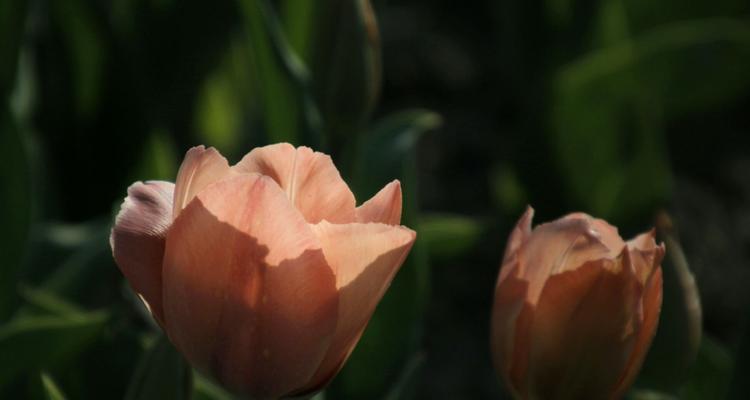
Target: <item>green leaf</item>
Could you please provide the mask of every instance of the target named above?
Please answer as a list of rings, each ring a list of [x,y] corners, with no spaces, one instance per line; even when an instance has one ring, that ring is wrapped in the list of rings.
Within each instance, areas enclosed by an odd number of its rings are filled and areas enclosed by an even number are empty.
[[[315,95],[328,130],[335,137],[342,141],[360,133],[377,101],[381,85],[381,54],[379,34],[375,16],[370,0],[324,0],[316,4],[315,30],[311,33],[314,41],[310,64],[312,69]]]
[[[312,47],[314,36],[314,29],[318,23],[317,12],[321,7],[322,2],[313,2],[306,0],[280,0],[281,14],[285,31],[290,45],[306,64],[310,63],[312,52]]]
[[[21,296],[26,303],[25,307],[19,309],[19,314],[26,312],[33,311],[33,314],[38,315],[50,314],[65,317],[72,317],[74,318],[84,312],[81,308],[62,299],[50,291],[22,286],[20,289]]]
[[[0,60],[4,60],[0,64],[0,101],[4,102],[14,85],[17,65],[18,54],[26,20],[27,0],[5,0],[0,3]]]
[[[623,0],[606,0],[599,3],[599,15],[596,19],[597,24],[595,28],[594,42],[597,46],[606,46],[620,43],[629,39],[630,35],[625,5]]]
[[[750,83],[750,77],[743,72],[750,69],[750,27],[746,20],[726,18],[707,18],[666,24],[635,37],[589,53],[564,67],[557,76],[557,88],[564,93],[575,93],[592,86],[613,85],[609,94],[619,97],[649,88],[649,96],[654,96],[664,107],[668,115],[680,114],[726,101],[742,94]],[[634,87],[628,75],[637,76],[638,86]],[[614,85],[619,79],[620,85]]]
[[[173,180],[176,175],[178,166],[180,161],[176,153],[174,144],[168,131],[161,129],[154,129],[149,135],[141,155],[141,158],[137,165],[133,174],[132,180],[140,180],[144,177],[149,177],[150,180]]]
[[[206,138],[202,142],[209,143],[225,155],[237,146],[242,122],[242,104],[235,94],[232,82],[223,75],[217,74],[208,78],[201,93],[197,107],[196,122],[200,129],[200,135]]]
[[[459,256],[475,246],[482,234],[484,227],[476,219],[465,216],[454,214],[429,214],[421,216],[418,231],[420,240],[428,250],[430,258],[444,259]]]
[[[204,376],[200,372],[193,370],[193,389],[192,400],[232,400],[236,398],[214,382]]]
[[[191,376],[191,370],[182,357],[174,348],[164,335],[160,335],[143,356],[131,380],[125,399],[129,400],[168,399],[189,399],[192,387]]]
[[[0,389],[22,374],[36,369],[45,368],[59,364],[77,354],[94,341],[105,325],[108,318],[107,314],[103,312],[87,312],[63,316],[48,315],[44,316],[21,316],[13,319],[0,327]]]
[[[732,399],[740,399],[745,398],[750,391],[750,380],[747,379],[747,374],[750,369],[750,313],[748,308],[749,304],[745,303],[744,312],[742,313],[743,327],[739,342],[734,348],[733,355],[734,361],[730,386],[730,390],[727,398]]]
[[[96,110],[98,104],[100,88],[103,74],[106,48],[103,42],[103,35],[98,25],[98,19],[88,3],[80,0],[72,0],[68,1],[51,3],[54,19],[63,31],[63,42],[70,55],[72,64],[70,68],[75,89],[75,93],[76,112],[80,115],[86,117],[91,116]]]
[[[698,351],[697,358],[685,384],[680,391],[679,399],[687,400],[718,399],[725,398],[729,390],[729,384],[731,379],[733,363],[731,355],[722,345],[705,335],[704,334]]]
[[[607,218],[622,221],[636,214],[645,215],[671,197],[671,175],[666,155],[664,131],[669,119],[709,107],[725,104],[745,92],[750,85],[750,76],[743,71],[750,70],[750,27],[745,20],[726,18],[707,18],[669,23],[632,37],[615,32],[604,41],[607,46],[591,52],[563,67],[555,77],[553,115],[550,124],[563,178],[567,183],[570,208],[581,208]],[[613,3],[610,12],[604,11],[601,18],[612,19],[611,14],[622,16],[621,4]]]
[[[572,20],[573,8],[573,0],[545,0],[544,2],[545,8],[546,16],[552,26],[563,26],[568,24]]]
[[[626,399],[633,400],[678,400],[678,398],[670,394],[653,390],[638,389],[630,392]]]
[[[589,63],[579,62],[562,69],[556,80],[551,132],[562,175],[568,189],[569,207],[581,209],[619,222],[630,216],[648,212],[669,198],[671,191],[671,176],[667,161],[663,132],[664,120],[662,99],[654,94],[650,86],[642,84],[639,74],[627,68],[615,75],[595,75]]]
[[[310,400],[325,400],[326,398],[325,393],[326,392],[322,391],[313,396]]]
[[[41,373],[41,380],[45,395],[47,400],[65,400],[66,398],[62,392],[52,378],[46,373]]]
[[[324,144],[321,129],[320,115],[310,90],[310,75],[306,66],[287,42],[282,28],[273,9],[267,0],[238,0],[244,17],[255,68],[256,84],[262,101],[263,113],[262,117],[266,130],[270,142],[289,142],[295,144],[305,143],[321,149]]]
[[[502,163],[493,167],[490,173],[490,185],[495,203],[500,209],[509,214],[515,213],[522,209],[527,203],[527,193],[516,172],[512,165],[506,163]]]
[[[425,355],[421,352],[417,352],[410,358],[404,366],[401,375],[384,398],[386,400],[397,400],[413,398],[415,393],[418,373],[425,361]]]
[[[55,235],[61,235],[55,240],[76,240],[73,250],[53,272],[47,275],[39,287],[65,298],[84,303],[83,299],[93,292],[92,288],[102,288],[111,296],[111,288],[102,285],[98,282],[106,281],[105,277],[120,274],[113,262],[108,240],[110,228],[110,219],[102,221],[93,221],[86,224],[79,233],[66,228],[61,232],[48,232]],[[72,235],[80,235],[80,237],[72,237]]]
[[[15,120],[4,104],[0,110],[0,182],[0,220],[3,224],[3,228],[0,232],[0,259],[2,263],[0,270],[0,321],[4,321],[9,315],[17,300],[16,284],[24,259],[29,229],[31,209],[30,167],[24,142]]]
[[[749,10],[747,1],[741,0],[719,0],[686,2],[679,0],[662,0],[657,3],[648,1],[623,1],[631,27],[635,31],[644,31],[658,26],[680,21],[686,21],[709,17],[736,16],[746,16]]]
[[[415,150],[418,140],[424,133],[437,128],[442,122],[441,116],[431,111],[417,109],[404,111],[388,116],[375,123],[366,136],[362,138],[356,157],[355,174],[355,181],[356,193],[360,196],[364,195],[371,196],[390,181],[403,175],[405,170],[409,169],[415,160]]]
[[[246,48],[246,44],[242,38],[233,38],[221,62],[217,67],[207,78],[204,83],[196,103],[195,123],[199,128],[200,142],[209,143],[230,159],[241,157],[245,152],[239,152],[243,144],[254,141],[244,137],[248,110],[254,110],[263,104],[258,104],[252,81],[251,64],[251,58]]]

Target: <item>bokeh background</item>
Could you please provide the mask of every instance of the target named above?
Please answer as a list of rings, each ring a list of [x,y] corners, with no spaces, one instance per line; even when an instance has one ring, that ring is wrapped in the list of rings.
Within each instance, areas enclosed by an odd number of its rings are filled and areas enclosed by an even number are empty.
[[[1,0],[0,11],[0,398],[139,399],[230,399],[229,395],[204,377],[194,374],[161,336],[112,261],[108,240],[110,225],[130,182],[151,179],[173,180],[185,150],[196,144],[215,146],[233,162],[254,147],[283,140],[330,153],[361,202],[390,180],[400,178],[405,192],[405,224],[419,231],[418,243],[383,300],[353,356],[325,394],[326,399],[506,399],[489,357],[488,321],[494,285],[507,235],[528,203],[536,209],[536,223],[579,210],[610,220],[626,238],[657,225],[670,250],[665,264],[664,311],[653,349],[630,397],[637,399],[717,399],[750,397],[750,290],[750,73],[750,4],[745,0],[545,0],[541,1],[357,0],[219,0],[214,2],[165,0]]]

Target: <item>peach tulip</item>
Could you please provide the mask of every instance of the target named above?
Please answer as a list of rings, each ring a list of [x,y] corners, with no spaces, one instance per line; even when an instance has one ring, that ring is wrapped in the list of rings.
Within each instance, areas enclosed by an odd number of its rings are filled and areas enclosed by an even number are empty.
[[[637,374],[656,330],[662,300],[662,274],[660,264],[666,248],[656,244],[653,230],[626,242],[621,239],[616,228],[603,221],[582,213],[575,213],[531,229],[533,210],[529,207],[518,223],[509,238],[496,287],[491,322],[491,346],[495,367],[515,399],[618,399],[629,388]]]
[[[209,374],[233,392],[258,399],[306,396],[322,389],[338,372],[358,341],[377,304],[409,252],[417,234],[400,224],[402,203],[400,183],[394,180],[363,205],[355,207],[355,198],[328,155],[284,143],[254,149],[232,167],[214,148],[194,147],[188,151],[174,183],[151,181],[132,184],[109,237],[115,261],[135,292],[139,294],[176,348],[197,368]]]

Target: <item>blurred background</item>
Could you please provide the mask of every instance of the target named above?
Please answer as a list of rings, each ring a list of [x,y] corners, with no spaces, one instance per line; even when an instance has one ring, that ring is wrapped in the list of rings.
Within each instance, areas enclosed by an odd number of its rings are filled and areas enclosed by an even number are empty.
[[[173,180],[186,149],[199,143],[217,147],[233,163],[255,146],[285,141],[330,153],[361,203],[394,177],[401,180],[405,193],[405,224],[420,232],[417,244],[386,295],[352,357],[325,394],[326,399],[475,399],[508,398],[490,363],[488,325],[494,285],[507,235],[528,203],[535,207],[537,224],[578,209],[609,220],[627,239],[656,225],[669,250],[664,266],[664,311],[655,343],[630,398],[720,399],[750,397],[750,290],[750,76],[750,3],[744,0],[573,0],[456,2],[445,0],[223,0],[212,2],[164,0],[0,0],[0,363],[0,398],[97,399],[231,399],[207,378],[192,373],[158,331],[115,267],[108,242],[109,228],[130,182],[151,179]]]

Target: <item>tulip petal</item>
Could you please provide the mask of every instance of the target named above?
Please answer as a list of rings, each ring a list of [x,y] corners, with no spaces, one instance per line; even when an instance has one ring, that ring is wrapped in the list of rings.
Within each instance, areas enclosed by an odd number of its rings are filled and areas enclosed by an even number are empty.
[[[302,214],[309,223],[317,223],[323,220],[335,223],[347,223],[355,221],[355,197],[340,175],[329,156],[306,147],[295,148],[286,142],[254,149],[232,168],[241,173],[251,172],[269,176],[279,184],[291,202]]]
[[[518,251],[523,243],[528,239],[532,231],[532,222],[534,214],[534,210],[531,206],[527,206],[526,210],[516,224],[508,239],[499,276],[498,283],[503,280],[511,269],[510,267],[515,264]]]
[[[297,155],[297,149],[289,143],[278,143],[261,147],[256,147],[247,154],[236,164],[232,168],[244,173],[248,172],[257,173],[271,177],[275,181],[285,190],[290,186],[293,179],[294,166]]]
[[[640,369],[656,332],[662,303],[662,270],[658,265],[646,285],[643,300],[643,322],[639,331],[631,357],[628,362],[620,381],[611,398],[615,399],[621,398],[634,381]]]
[[[110,237],[110,243],[115,261],[133,289],[143,297],[159,323],[163,322],[162,301],[162,263],[166,234],[172,222],[172,202],[174,185],[168,182],[151,181],[144,183],[138,181],[128,188],[128,195],[125,199],[117,216]]]
[[[195,196],[198,193],[207,186],[212,183],[230,175],[230,169],[226,159],[214,148],[206,148],[201,145],[189,149],[181,165],[176,178],[173,214],[173,218],[177,218],[179,214]]]
[[[491,347],[495,368],[506,382],[506,386],[512,391],[515,398],[524,398],[527,391],[525,381],[528,358],[529,342],[528,328],[534,314],[530,304],[525,301],[528,288],[528,282],[517,278],[518,262],[503,267],[507,272],[505,276],[500,278],[496,286],[491,321]]]
[[[520,264],[520,276],[530,283],[528,297],[532,304],[536,304],[548,276],[575,269],[587,262],[609,257],[614,257],[624,248],[624,244],[615,252],[603,242],[598,226],[594,224],[594,219],[585,214],[572,214],[561,219],[535,227],[532,234],[522,245],[518,252],[518,257],[523,260]]]
[[[231,390],[258,398],[279,398],[296,390],[307,383],[324,357],[333,337],[338,306],[335,276],[325,259],[318,239],[298,211],[293,208],[280,188],[270,177],[254,174],[242,174],[209,185],[192,200],[175,221],[168,235],[164,260],[164,305],[167,333],[173,342],[193,364],[216,377]]]
[[[632,249],[636,249],[644,251],[654,250],[657,246],[655,241],[655,237],[656,233],[655,228],[648,231],[640,234],[635,237],[627,242],[628,247]]]
[[[654,270],[660,265],[665,253],[665,249],[664,244],[657,245],[655,239],[655,229],[639,235],[627,242],[627,245],[630,251],[634,269],[641,282],[645,285],[646,281],[650,278]]]
[[[605,259],[588,262],[579,268],[550,276],[545,285],[536,308],[531,333],[531,346],[529,366],[531,398],[580,399],[606,398],[617,383],[628,361],[635,343],[638,327],[638,306],[640,299],[640,286],[631,268],[626,267],[629,262],[628,251],[624,251],[616,260]]]
[[[598,239],[598,241],[609,249],[611,257],[616,257],[622,250],[625,245],[624,241],[620,236],[617,228],[611,225],[602,219],[596,218],[584,213],[573,213],[563,217],[563,220],[568,219],[581,219],[586,221],[589,225],[589,229],[593,235]]]
[[[371,223],[364,224],[356,223],[341,225],[331,224],[324,221],[312,227],[320,239],[326,259],[336,272],[339,299],[338,318],[334,337],[327,355],[310,383],[309,388],[318,387],[331,377],[349,354],[368,322],[394,276],[406,258],[416,238],[416,233],[405,227]]]
[[[514,339],[512,358],[513,361],[508,374],[510,380],[521,395],[526,398],[529,391],[528,387],[529,383],[528,375],[530,347],[531,347],[531,337],[530,332],[535,314],[535,310],[529,302],[525,302],[518,315],[514,329],[516,335]]]
[[[383,223],[389,225],[399,225],[401,220],[402,206],[402,194],[400,182],[398,180],[394,180],[381,189],[378,193],[355,210],[357,222],[366,223],[370,222]]]

